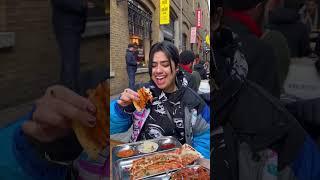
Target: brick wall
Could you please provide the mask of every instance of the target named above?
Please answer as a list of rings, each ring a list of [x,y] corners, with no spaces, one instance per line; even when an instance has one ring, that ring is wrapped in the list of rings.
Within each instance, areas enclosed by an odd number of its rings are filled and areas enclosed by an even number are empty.
[[[48,86],[58,81],[60,61],[54,36],[51,25],[50,1],[35,1],[37,0],[25,1],[12,0],[6,1],[6,21],[2,28],[0,22],[0,30],[7,31],[15,33],[15,45],[10,49],[0,49],[0,92],[1,98],[0,105],[0,109],[6,108],[32,100],[41,96]],[[81,46],[81,70],[90,69],[101,64],[105,64],[106,60],[105,48],[107,39],[104,37],[93,38],[83,39]]]
[[[126,1],[122,2],[117,5],[116,1],[110,1],[110,31],[111,35],[110,44],[111,44],[110,51],[110,56],[111,72],[114,73],[114,77],[111,78],[110,85],[110,89],[111,95],[121,93],[124,89],[128,87],[128,80],[126,68],[125,57],[127,46],[129,42],[128,16],[128,6]],[[149,81],[149,77],[148,73],[140,73],[136,75],[136,83]],[[159,37],[159,33],[157,31],[159,27],[158,23],[153,23],[152,26],[153,31],[152,34],[153,41],[158,41]],[[144,0],[143,2],[151,11],[156,7],[153,3],[157,0],[149,1],[151,0]],[[158,13],[153,13],[153,22],[159,22],[155,19],[159,17]]]
[[[111,95],[117,94],[121,92],[128,87],[128,79],[126,70],[125,57],[125,52],[129,41],[128,18],[128,8],[127,1],[120,2],[117,6],[116,1],[111,1],[111,31],[111,42],[110,54],[111,58],[110,61],[112,72],[115,76],[111,78]],[[190,49],[190,35],[191,27],[195,25],[195,20],[194,7],[197,7],[197,4],[193,5],[193,0],[182,0],[183,12],[182,19],[180,16],[180,0],[170,0],[171,7],[174,12],[186,25],[182,25],[182,33],[185,33],[187,36],[187,48]],[[152,44],[161,40],[162,36],[162,32],[160,31],[159,18],[160,14],[159,13],[160,0],[142,0],[138,2],[149,9],[152,13]],[[149,80],[149,74],[147,73],[136,74],[136,82],[144,82]],[[204,1],[203,4],[208,2]]]

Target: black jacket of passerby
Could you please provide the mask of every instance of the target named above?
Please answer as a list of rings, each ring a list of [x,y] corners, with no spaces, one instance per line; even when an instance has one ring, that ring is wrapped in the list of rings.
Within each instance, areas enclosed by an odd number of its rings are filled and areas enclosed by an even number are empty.
[[[271,29],[276,30],[280,32],[286,37],[290,51],[291,58],[292,57],[301,57],[309,55],[311,50],[310,47],[308,28],[303,24],[299,21],[299,13],[292,9],[283,8],[279,8],[270,12],[269,25],[268,27]]]
[[[87,14],[87,4],[84,3],[87,1],[81,0],[51,0],[52,6],[52,16],[53,26],[56,33],[61,33],[67,30],[75,32],[83,33],[85,29],[86,20]]]
[[[214,47],[214,53],[210,69],[214,72],[210,83],[214,86],[211,96],[213,112],[213,121],[211,128],[213,130],[211,138],[213,143],[211,148],[214,160],[212,160],[214,176],[218,179],[228,180],[239,179],[238,159],[239,149],[239,143],[247,143],[251,151],[255,153],[268,148],[272,149],[278,153],[278,169],[281,170],[288,165],[294,160],[304,141],[306,133],[299,123],[285,108],[280,101],[254,82],[246,79],[247,72],[251,72],[242,56],[235,56],[235,54],[240,52],[241,48],[239,44],[244,43],[232,39],[232,33],[227,30],[222,30],[219,35],[223,33],[226,35],[222,39],[224,43]]]
[[[136,71],[137,69],[137,65],[136,54],[133,52],[129,50],[127,50],[126,55],[126,63],[128,70]]]
[[[261,40],[254,34],[250,30],[247,26],[239,22],[232,18],[226,17],[225,22],[226,26],[230,27],[239,37],[240,41],[242,42],[243,48],[243,52],[246,57],[246,60],[248,64],[249,70],[247,77],[250,80],[258,84],[269,92],[274,96],[280,98],[280,89],[278,71],[276,59],[273,49],[267,44]]]
[[[198,72],[199,72],[199,73],[201,77],[201,79],[207,79],[207,75],[206,70],[205,70],[203,65],[201,64],[198,64],[194,65],[193,69]]]

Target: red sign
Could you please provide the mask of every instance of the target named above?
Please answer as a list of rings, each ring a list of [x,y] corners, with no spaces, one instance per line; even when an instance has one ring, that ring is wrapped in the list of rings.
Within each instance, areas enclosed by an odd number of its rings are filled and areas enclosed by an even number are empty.
[[[197,9],[196,12],[196,26],[197,28],[201,28],[201,25],[202,13],[201,9]]]

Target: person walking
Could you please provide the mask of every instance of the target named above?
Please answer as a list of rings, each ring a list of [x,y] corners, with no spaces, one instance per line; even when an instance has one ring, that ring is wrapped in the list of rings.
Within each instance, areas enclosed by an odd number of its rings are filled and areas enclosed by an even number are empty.
[[[79,85],[80,59],[80,45],[81,35],[84,31],[87,17],[88,4],[86,0],[81,1],[63,0],[51,0],[52,8],[52,17],[53,29],[55,34],[59,49],[61,58],[60,83],[65,86],[77,92],[79,91]]]
[[[135,76],[137,69],[137,63],[136,52],[135,48],[133,44],[129,44],[128,47],[126,54],[126,60],[127,70],[129,82],[129,88],[132,89],[134,88],[135,84]]]

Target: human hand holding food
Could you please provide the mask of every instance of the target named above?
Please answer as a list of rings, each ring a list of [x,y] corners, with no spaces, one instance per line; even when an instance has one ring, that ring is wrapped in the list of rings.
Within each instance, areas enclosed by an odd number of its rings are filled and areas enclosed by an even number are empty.
[[[96,117],[93,115],[96,111],[95,106],[87,99],[64,87],[59,85],[55,85],[47,89],[45,95],[36,101],[36,109],[33,115],[31,120],[27,121],[23,124],[22,129],[24,133],[41,142],[51,142],[61,137],[65,136],[70,132],[72,125],[72,120],[76,120],[80,122],[86,126],[91,127],[95,126],[96,121]]]
[[[125,107],[133,103],[134,100],[138,101],[139,99],[139,97],[138,93],[128,88],[126,89],[122,92],[120,97],[118,101],[117,102],[120,106]]]

